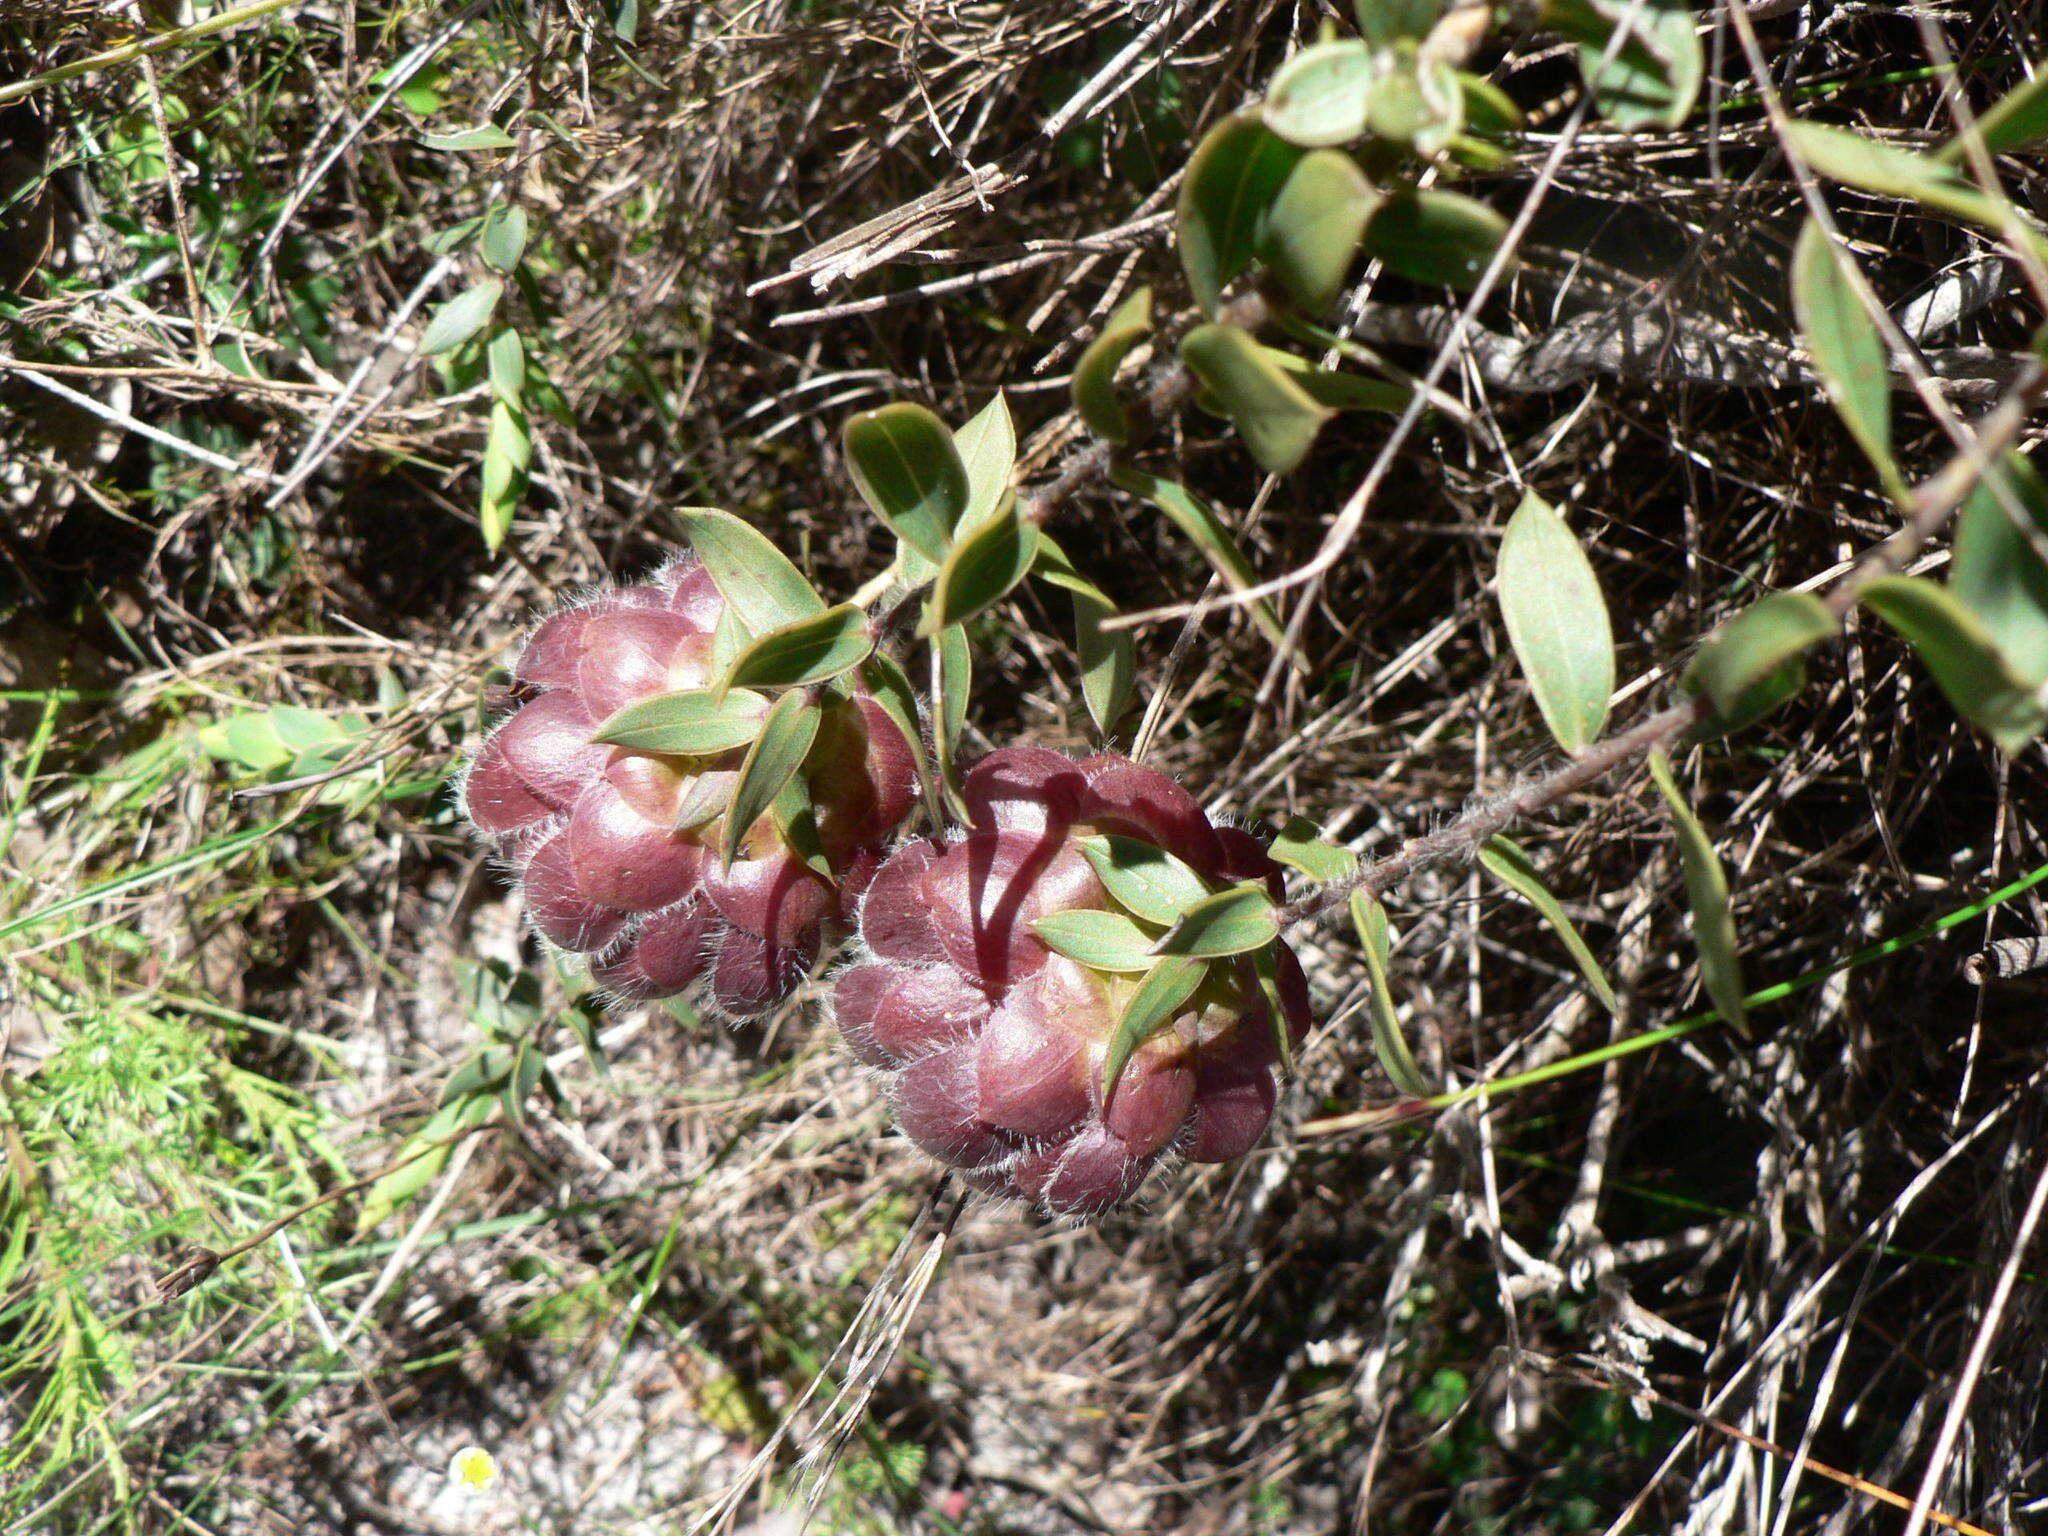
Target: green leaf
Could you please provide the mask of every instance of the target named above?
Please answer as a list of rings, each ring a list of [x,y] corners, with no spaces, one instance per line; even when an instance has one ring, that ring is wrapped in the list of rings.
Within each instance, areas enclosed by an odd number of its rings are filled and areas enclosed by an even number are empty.
[[[1164,926],[1175,924],[1188,910],[1210,898],[1210,888],[1198,873],[1178,857],[1147,842],[1116,834],[1095,834],[1075,840],[1110,896],[1140,919]]]
[[[517,141],[504,130],[492,124],[483,124],[471,128],[447,132],[429,132],[420,134],[420,142],[429,148],[452,151],[496,150],[514,148]]]
[[[1370,100],[1369,125],[1376,138],[1405,148],[1423,159],[1432,158],[1458,134],[1463,122],[1464,99],[1455,71],[1446,64],[1417,59],[1411,55],[1383,73]]]
[[[939,568],[922,633],[928,634],[962,623],[1000,602],[1031,571],[1037,548],[1038,530],[1007,507],[963,532]]]
[[[1104,971],[1139,972],[1149,970],[1158,958],[1149,951],[1157,936],[1123,914],[1104,910],[1070,909],[1039,918],[1029,925],[1043,942],[1058,952],[1081,963]]]
[[[1787,145],[1820,174],[1868,192],[1906,199],[1983,225],[2029,247],[2037,256],[2048,252],[2041,231],[2000,198],[1993,197],[1967,180],[1956,167],[1943,161],[1841,129],[1805,122],[1788,123],[1784,133]]]
[[[1355,872],[1359,865],[1358,854],[1326,841],[1316,823],[1298,815],[1292,817],[1273,839],[1268,851],[1275,860],[1297,870],[1314,882],[1325,884],[1346,878]]]
[[[1369,99],[1378,73],[1372,49],[1363,40],[1345,39],[1315,44],[1293,55],[1272,75],[1260,113],[1265,126],[1290,143],[1309,148],[1345,144],[1365,133]]]
[[[1750,723],[1794,694],[1804,683],[1803,652],[1837,632],[1839,623],[1821,600],[1809,593],[1782,592],[1768,595],[1726,623],[1711,636],[1681,677],[1681,687],[1691,694],[1704,695],[1713,707],[1717,728],[1730,731]]]
[[[520,407],[523,398],[525,379],[525,356],[524,345],[518,332],[508,325],[495,331],[486,348],[488,373],[493,391],[498,399],[515,408]]]
[[[1304,152],[1268,129],[1254,111],[1225,118],[1206,135],[1188,163],[1177,205],[1178,248],[1192,293],[1206,315],[1215,315],[1223,288],[1249,265],[1263,242],[1267,217],[1289,174]]]
[[[1988,153],[1999,154],[2037,147],[2048,135],[2048,73],[2037,73],[2034,78],[2023,82],[1976,119],[1975,129]],[[1939,151],[1938,158],[1947,163],[1964,163],[1968,154],[1968,136],[1959,134]]]
[[[960,523],[972,523],[991,513],[1010,491],[1017,450],[1014,423],[1004,394],[999,390],[989,403],[954,434],[954,444],[967,478],[968,492]]]
[[[1418,1066],[1400,1027],[1390,979],[1391,934],[1382,905],[1362,889],[1350,896],[1350,909],[1366,962],[1370,985],[1372,1036],[1375,1051],[1387,1076],[1400,1092],[1419,1098],[1429,1097],[1436,1091]]]
[[[1355,0],[1355,13],[1361,33],[1375,46],[1384,46],[1406,39],[1421,39],[1426,37],[1447,8],[1447,0]]]
[[[289,762],[296,750],[286,746],[279,737],[270,715],[247,713],[233,716],[201,732],[202,743],[211,754],[259,772],[265,772]]]
[[[1121,465],[1110,472],[1113,484],[1146,500],[1167,516],[1194,545],[1231,590],[1240,592],[1256,584],[1256,577],[1232,534],[1206,503],[1180,483]],[[1285,631],[1270,603],[1263,597],[1248,605],[1251,617],[1263,634],[1278,648],[1286,645]]]
[[[1592,952],[1557,898],[1550,892],[1524,851],[1504,835],[1489,839],[1478,852],[1478,861],[1487,873],[1533,906],[1566,947],[1575,963],[1602,1005],[1614,1013],[1618,1005],[1612,987]]]
[[[1407,385],[1321,368],[1279,348],[1264,348],[1268,357],[1284,370],[1316,401],[1335,410],[1378,410],[1397,414],[1405,410],[1414,392]]]
[[[523,411],[502,398],[493,402],[482,470],[479,521],[488,549],[495,554],[502,544],[524,491],[533,446]]]
[[[2005,753],[2017,753],[2039,734],[2048,721],[2039,698],[2013,674],[1990,634],[1953,591],[1922,578],[1891,576],[1870,581],[1861,591],[1861,599],[1912,646],[1958,713],[1987,733]]]
[[[1665,801],[1677,831],[1703,985],[1720,1015],[1746,1037],[1749,1033],[1737,941],[1725,872],[1709,838],[1681,795],[1665,754],[1652,751],[1648,763],[1654,780]]]
[[[965,630],[957,625],[941,631],[932,643],[934,733],[939,778],[949,800],[959,802],[959,789],[955,765],[972,683],[972,653]]]
[[[1891,450],[1890,388],[1885,353],[1873,320],[1855,293],[1845,254],[1837,251],[1822,226],[1809,218],[1800,233],[1792,261],[1792,298],[1801,334],[1813,365],[1832,403],[1893,494],[1903,493],[1903,482]]]
[[[1454,192],[1429,189],[1399,192],[1384,199],[1373,213],[1365,233],[1365,248],[1396,273],[1422,283],[1445,284],[1465,291],[1474,288],[1506,235],[1507,221],[1489,206]]]
[[[1116,616],[1119,610],[1110,598],[1077,572],[1057,543],[1041,533],[1034,573],[1069,591],[1075,616],[1077,654],[1080,663],[1082,690],[1090,715],[1100,733],[1110,735],[1130,704],[1135,678],[1135,646],[1128,631],[1104,629],[1105,621]]]
[[[503,282],[497,279],[490,279],[475,285],[442,304],[434,312],[418,344],[418,355],[431,356],[452,350],[475,336],[491,318],[503,293]]]
[[[1187,955],[1203,958],[1215,958],[1257,949],[1278,937],[1277,908],[1262,883],[1247,880],[1187,907],[1167,933],[1156,942],[1153,952],[1164,955]]]
[[[685,507],[674,513],[689,544],[705,565],[726,604],[750,633],[760,634],[824,612],[826,605],[795,565],[763,535],[735,515],[707,507]]]
[[[1608,612],[1595,572],[1581,547],[1554,509],[1530,491],[1508,524],[1499,553],[1497,593],[1510,640],[1553,738],[1568,752],[1577,752],[1601,735],[1615,684],[1615,654]]]
[[[912,548],[935,562],[944,561],[954,530],[969,504],[971,490],[967,469],[950,431],[934,413],[916,404],[899,402],[850,418],[841,432],[844,453],[858,490],[875,514]]]
[[[1232,325],[1204,324],[1190,331],[1181,343],[1181,356],[1194,375],[1216,398],[1232,420],[1252,455],[1268,473],[1288,473],[1305,458],[1320,428],[1333,413],[1316,402],[1246,331]]]
[[[1993,639],[2015,681],[2035,688],[2048,681],[2048,559],[2048,485],[2028,458],[2010,453],[1979,483],[1965,503],[1958,520],[1949,588]],[[2013,505],[2009,511],[2000,489]]]
[[[520,206],[493,206],[485,217],[479,242],[479,251],[485,263],[495,271],[509,274],[519,263],[527,244],[529,228],[527,213]]]
[[[884,653],[878,651],[869,655],[860,667],[860,675],[870,694],[881,707],[909,749],[931,824],[935,827],[943,825],[943,807],[938,797],[919,724],[916,692],[901,667]]]
[[[799,773],[789,779],[771,803],[769,813],[784,843],[803,863],[828,882],[835,880],[836,876],[824,847],[816,816],[816,808],[811,790],[803,774]]]
[[[1139,1046],[1166,1027],[1203,982],[1209,969],[1205,961],[1176,956],[1157,961],[1132,993],[1105,1048],[1103,1086],[1105,1103],[1112,1098],[1121,1073]]]
[[[759,735],[770,708],[766,696],[741,687],[720,693],[702,688],[660,693],[628,704],[605,719],[590,738],[596,743],[623,747],[638,752],[690,755],[714,754],[749,744]]]
[[[758,733],[749,747],[730,800],[720,838],[721,865],[729,869],[747,833],[772,804],[801,766],[819,732],[822,712],[800,690],[783,694],[762,719]]]
[[[1691,9],[1681,0],[1548,0],[1540,12],[1542,25],[1564,33],[1580,43],[1580,67],[1602,116],[1619,127],[1679,127],[1690,113],[1703,82],[1705,62]],[[1614,29],[1626,19],[1632,31],[1612,59],[1605,58]]]
[[[842,604],[761,634],[741,650],[724,676],[724,687],[786,687],[817,682],[841,675],[859,666],[874,649],[866,612],[850,604]]]
[[[1130,429],[1128,415],[1114,388],[1115,375],[1125,356],[1151,329],[1152,290],[1147,286],[1136,289],[1114,312],[1078,360],[1071,381],[1072,402],[1085,425],[1099,437],[1119,446],[1128,440]]]
[[[1473,132],[1491,136],[1503,136],[1517,132],[1523,127],[1525,119],[1521,109],[1511,96],[1491,81],[1469,72],[1458,71],[1457,81],[1464,103],[1464,119]]]
[[[1317,315],[1327,310],[1337,296],[1357,256],[1367,226],[1383,196],[1351,156],[1335,149],[1318,149],[1305,156],[1290,174],[1274,205],[1260,252],[1263,261],[1303,309]]]

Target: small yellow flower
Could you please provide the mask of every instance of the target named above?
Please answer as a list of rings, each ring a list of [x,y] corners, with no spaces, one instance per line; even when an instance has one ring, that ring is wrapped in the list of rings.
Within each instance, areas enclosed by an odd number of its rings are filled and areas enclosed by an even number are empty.
[[[449,1482],[477,1494],[487,1492],[497,1480],[499,1470],[495,1457],[481,1447],[469,1446],[458,1451],[451,1460],[448,1470]]]

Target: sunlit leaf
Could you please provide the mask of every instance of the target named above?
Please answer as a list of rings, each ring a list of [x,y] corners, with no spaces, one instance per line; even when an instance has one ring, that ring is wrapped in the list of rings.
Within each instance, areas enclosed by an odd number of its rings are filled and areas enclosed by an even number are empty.
[[[1031,570],[1036,553],[1039,530],[1010,509],[1002,509],[962,532],[938,571],[923,632],[929,634],[967,621],[1002,600]]]
[[[1578,40],[1581,69],[1601,116],[1623,128],[1651,126],[1678,128],[1689,114],[1704,80],[1705,58],[1696,31],[1696,17],[1683,0],[1546,0],[1540,15],[1542,24]],[[1625,20],[1631,32],[1618,49],[1610,49],[1613,32]]]
[[[1184,909],[1171,928],[1155,943],[1155,954],[1213,958],[1246,952],[1270,943],[1278,934],[1276,908],[1267,890],[1261,882],[1246,881],[1210,896]]]
[[[1207,324],[1192,329],[1181,343],[1181,356],[1201,384],[1213,394],[1238,430],[1252,456],[1269,473],[1285,473],[1300,465],[1321,427],[1333,413],[1315,401],[1246,331],[1231,325]]]
[[[1253,111],[1225,118],[1205,136],[1187,165],[1177,206],[1178,249],[1192,292],[1205,313],[1215,315],[1223,288],[1250,264],[1263,241],[1267,217],[1286,180],[1304,151],[1273,133]]]
[[[529,229],[528,216],[521,206],[494,206],[485,217],[481,230],[478,249],[487,266],[502,274],[509,274],[517,266],[525,251]]]
[[[1497,593],[1510,640],[1552,735],[1565,750],[1576,752],[1597,738],[1608,716],[1616,669],[1613,639],[1606,604],[1590,561],[1558,514],[1531,491],[1507,525],[1499,555]]]
[[[722,597],[750,632],[758,635],[824,612],[826,605],[801,573],[771,541],[737,516],[711,508],[685,507],[675,513],[685,537],[708,570]]]
[[[1489,206],[1461,194],[1433,189],[1395,193],[1379,203],[1367,225],[1364,247],[1396,273],[1419,282],[1470,289],[1476,286],[1505,236],[1508,222]]]
[[[1557,898],[1551,893],[1521,847],[1501,835],[1489,839],[1478,851],[1478,861],[1487,873],[1532,905],[1562,942],[1598,999],[1611,1013],[1618,1005],[1612,987],[1592,952]]]
[[[494,278],[476,284],[441,305],[434,311],[418,344],[420,356],[431,356],[452,350],[475,336],[490,320],[503,293],[503,281]]]
[[[1707,834],[1685,801],[1663,752],[1653,752],[1648,760],[1652,776],[1667,805],[1677,833],[1703,984],[1708,996],[1725,1021],[1747,1037],[1748,1031],[1744,988],[1726,874]]]
[[[955,445],[968,479],[968,496],[959,522],[969,524],[992,512],[1008,492],[1017,454],[1015,427],[1006,399],[1000,389],[988,404],[954,434]]]
[[[1885,353],[1873,320],[1855,293],[1844,253],[1837,251],[1823,228],[1810,218],[1800,232],[1792,262],[1792,297],[1802,339],[1830,400],[1863,450],[1895,493],[1904,485],[1891,451],[1890,388]]]
[[[1382,197],[1352,156],[1333,149],[1319,149],[1305,156],[1289,175],[1273,207],[1259,255],[1304,311],[1320,315],[1335,300],[1358,254],[1366,227]]]
[[[898,664],[884,653],[877,651],[869,655],[860,667],[861,678],[875,702],[882,708],[910,751],[915,771],[932,825],[943,825],[943,812],[919,724],[917,696],[909,678]]]
[[[1115,390],[1114,377],[1125,356],[1151,329],[1152,290],[1141,286],[1120,304],[1078,360],[1071,381],[1072,400],[1078,414],[1092,432],[1113,444],[1127,442],[1130,429],[1128,414]]]
[[[1192,907],[1208,899],[1212,892],[1200,875],[1178,857],[1147,842],[1115,834],[1095,834],[1078,839],[1078,845],[1110,896],[1139,918],[1164,926],[1174,924]]]
[[[1157,936],[1123,914],[1100,909],[1071,909],[1047,915],[1030,923],[1033,931],[1048,947],[1087,966],[1106,971],[1139,972],[1149,970],[1159,958],[1149,952]]]
[[[628,704],[603,721],[592,734],[593,741],[641,752],[693,755],[726,751],[752,742],[761,729],[769,708],[768,698],[745,688],[735,688],[720,695],[710,689],[681,690],[657,694]]]
[[[720,859],[729,869],[745,837],[799,769],[819,733],[822,712],[801,690],[783,694],[767,712],[741,766],[721,831]]]
[[[874,649],[866,612],[850,604],[842,604],[759,635],[740,651],[723,678],[726,687],[779,687],[813,683],[841,675],[859,665]]]
[[[2037,687],[2048,680],[2048,558],[2048,486],[2028,458],[2012,453],[1975,488],[1962,509],[1956,529],[1949,589],[1988,632],[2017,682]]]
[[[1105,1048],[1103,1086],[1105,1102],[1113,1096],[1118,1079],[1138,1047],[1165,1027],[1203,982],[1208,968],[1206,961],[1179,956],[1170,956],[1157,961],[1131,995]]]
[[[855,485],[870,507],[905,543],[934,562],[944,561],[955,528],[969,505],[971,489],[967,471],[951,432],[933,412],[915,404],[898,402],[850,418],[842,430],[842,445]]]
[[[1378,72],[1373,51],[1363,40],[1343,39],[1313,45],[1289,57],[1270,79],[1260,113],[1265,125],[1285,140],[1302,147],[1335,146],[1355,140],[1365,132],[1369,98]]]
[[[1036,574],[1066,589],[1071,599],[1075,618],[1077,656],[1080,666],[1083,695],[1092,720],[1104,736],[1111,734],[1131,703],[1135,680],[1135,647],[1129,631],[1106,629],[1104,624],[1119,613],[1113,601],[1096,586],[1078,574],[1054,541],[1041,534],[1035,568]]]
[[[1268,851],[1275,860],[1299,871],[1313,881],[1324,884],[1343,879],[1355,872],[1359,863],[1358,854],[1324,840],[1320,827],[1305,817],[1293,816],[1272,841]]]
[[[1349,904],[1354,925],[1360,939],[1368,971],[1373,1044],[1383,1069],[1397,1090],[1412,1097],[1428,1097],[1436,1091],[1415,1060],[1400,1027],[1390,979],[1391,934],[1382,905],[1362,889],[1352,893]]]
[[[1988,734],[2003,751],[2015,754],[2039,734],[2048,720],[2035,690],[2028,688],[2013,674],[1990,634],[1954,592],[1923,578],[1894,576],[1873,580],[1860,591],[1861,601],[1908,641],[1957,712]]]
[[[1737,730],[1794,695],[1804,680],[1803,652],[1836,633],[1839,623],[1821,600],[1808,593],[1783,592],[1768,595],[1730,620],[1711,636],[1680,679],[1687,692],[1705,696],[1712,706],[1718,729]]]

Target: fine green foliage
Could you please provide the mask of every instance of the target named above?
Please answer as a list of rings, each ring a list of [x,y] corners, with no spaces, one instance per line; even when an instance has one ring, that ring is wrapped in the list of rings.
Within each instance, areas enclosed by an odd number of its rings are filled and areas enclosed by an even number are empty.
[[[1498,564],[1498,597],[1510,640],[1552,737],[1568,752],[1580,750],[1599,736],[1607,718],[1615,681],[1615,653],[1606,603],[1589,559],[1557,513],[1532,491],[1526,494],[1503,535]]]

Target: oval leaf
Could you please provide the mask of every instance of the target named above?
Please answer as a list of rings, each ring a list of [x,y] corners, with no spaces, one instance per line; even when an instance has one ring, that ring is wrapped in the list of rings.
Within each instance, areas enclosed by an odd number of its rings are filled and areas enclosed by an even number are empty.
[[[1310,148],[1345,144],[1364,135],[1369,101],[1377,71],[1372,50],[1363,40],[1343,39],[1314,45],[1290,57],[1271,78],[1261,109],[1262,120],[1275,134],[1296,145]]]
[[[1737,942],[1725,872],[1708,836],[1683,799],[1664,753],[1653,751],[1648,762],[1652,776],[1667,805],[1678,836],[1703,985],[1718,1012],[1745,1037],[1749,1034]]]
[[[1596,996],[1611,1013],[1617,1009],[1617,1000],[1610,984],[1592,952],[1562,906],[1545,885],[1524,851],[1509,839],[1497,835],[1486,842],[1477,853],[1478,861],[1488,874],[1532,905],[1563,943]]]
[[[1181,343],[1181,357],[1200,382],[1216,397],[1261,467],[1274,474],[1290,472],[1305,458],[1320,428],[1333,412],[1316,402],[1246,331],[1230,325],[1206,324],[1191,330]]]
[[[1893,493],[1904,485],[1891,451],[1891,402],[1885,353],[1873,320],[1857,296],[1844,253],[1838,252],[1824,229],[1810,218],[1800,232],[1792,262],[1792,297],[1801,335],[1813,366],[1837,412]]]
[[[1319,149],[1305,156],[1289,176],[1273,206],[1260,257],[1302,308],[1316,315],[1326,311],[1337,296],[1357,256],[1367,226],[1382,197],[1351,155],[1332,149]]]
[[[1205,314],[1215,315],[1223,288],[1249,265],[1263,241],[1267,217],[1286,180],[1304,151],[1273,133],[1253,111],[1226,118],[1205,136],[1187,166],[1177,205],[1178,248],[1191,290]]]
[[[1365,248],[1398,274],[1422,283],[1443,284],[1463,290],[1474,288],[1506,235],[1507,221],[1489,206],[1457,193],[1429,189],[1401,192],[1385,198],[1372,214],[1365,235]]]
[[[2007,753],[2017,753],[2048,724],[2040,699],[2014,677],[1990,635],[1953,591],[1921,578],[1892,576],[1871,581],[1862,590],[1860,598],[1910,644],[1958,713],[1985,732]]]
[[[1962,509],[1956,530],[1949,588],[1992,637],[2017,682],[2037,687],[2048,681],[2048,511],[2048,486],[2029,460],[2012,453],[1975,488]]]
[[[473,286],[437,307],[418,343],[419,356],[432,356],[452,350],[475,336],[489,321],[503,293],[503,282],[497,279],[490,279]]]
[[[1733,730],[1758,718],[1760,706],[1777,707],[1803,683],[1801,658],[1807,649],[1837,632],[1839,622],[1821,601],[1810,593],[1782,592],[1768,595],[1721,627],[1707,642],[1680,679],[1682,688],[1711,702],[1719,729]]]
[[[479,251],[486,264],[496,271],[509,274],[519,263],[527,244],[529,228],[528,216],[523,208],[516,206],[497,206],[485,217],[479,241]]]
[[[640,752],[692,755],[713,754],[745,745],[756,738],[770,709],[765,696],[739,687],[721,695],[709,689],[681,690],[659,694],[628,704],[604,720],[593,734],[592,741]]]
[[[1162,512],[1189,538],[1227,586],[1238,592],[1255,585],[1256,578],[1232,534],[1205,502],[1177,482],[1122,466],[1112,470],[1111,480],[1121,488],[1145,499]],[[1285,645],[1285,632],[1269,602],[1262,598],[1248,605],[1252,620],[1276,647]]]
[[[1556,512],[1534,492],[1527,493],[1503,535],[1498,566],[1497,593],[1510,640],[1553,737],[1569,752],[1576,752],[1598,737],[1606,721],[1615,682],[1615,654],[1607,608],[1596,576],[1583,550]]]
[[[1014,424],[1005,396],[999,390],[990,402],[954,434],[954,443],[967,477],[968,494],[960,522],[973,522],[993,511],[1009,491],[1018,452]]]
[[[1020,519],[1012,508],[999,511],[963,534],[943,562],[936,579],[923,633],[927,635],[969,620],[1001,600],[1031,571],[1037,550],[1038,528]]]
[[[708,569],[723,599],[749,633],[762,634],[824,612],[826,605],[799,570],[773,543],[742,519],[714,508],[689,507],[676,511],[687,541]]]
[[[1123,914],[1104,910],[1075,909],[1048,914],[1030,924],[1031,928],[1046,945],[1068,957],[1099,970],[1133,972],[1149,971],[1158,958],[1149,952],[1157,936]]]
[[[420,134],[420,142],[430,148],[454,151],[493,150],[515,147],[516,141],[509,133],[493,124],[484,124],[472,128],[446,132],[429,132]]]
[[[1151,329],[1152,290],[1148,287],[1137,288],[1114,312],[1078,360],[1071,381],[1072,402],[1085,425],[1098,436],[1119,446],[1129,439],[1130,425],[1127,412],[1115,392],[1114,377],[1125,356]]]
[[[1138,1047],[1169,1024],[1179,1008],[1192,996],[1206,977],[1208,966],[1202,961],[1176,955],[1156,962],[1130,997],[1105,1048],[1103,1086],[1105,1103],[1112,1097],[1123,1070]]]
[[[1278,934],[1277,911],[1262,883],[1247,881],[1215,894],[1186,908],[1172,927],[1154,945],[1155,954],[1215,958],[1258,949],[1274,940]]]
[[[1324,840],[1319,826],[1304,817],[1294,815],[1273,839],[1268,851],[1275,860],[1297,870],[1320,885],[1346,878],[1355,872],[1359,864],[1358,854]]]
[[[766,714],[744,760],[728,806],[720,840],[721,863],[729,869],[746,834],[773,803],[798,770],[819,733],[822,713],[800,690],[783,694]]]
[[[1176,856],[1141,840],[1114,834],[1100,834],[1077,839],[1078,846],[1113,899],[1141,919],[1164,926],[1176,923],[1190,908],[1208,899],[1211,889],[1196,871]]]
[[[1391,935],[1383,907],[1365,891],[1357,890],[1350,897],[1350,909],[1368,968],[1373,1040],[1375,1051],[1387,1076],[1399,1091],[1419,1099],[1431,1096],[1436,1090],[1418,1066],[1401,1030],[1390,982]]]
[[[866,613],[852,604],[842,604],[760,635],[739,652],[725,675],[725,687],[784,687],[822,681],[854,669],[874,650]]]
[[[855,484],[868,505],[906,544],[934,562],[944,561],[954,530],[970,503],[970,485],[966,468],[949,429],[933,412],[912,403],[896,403],[852,417],[843,427],[842,446]]]

